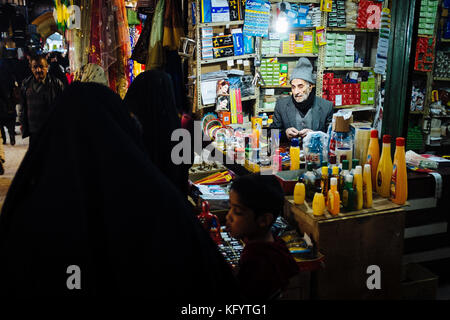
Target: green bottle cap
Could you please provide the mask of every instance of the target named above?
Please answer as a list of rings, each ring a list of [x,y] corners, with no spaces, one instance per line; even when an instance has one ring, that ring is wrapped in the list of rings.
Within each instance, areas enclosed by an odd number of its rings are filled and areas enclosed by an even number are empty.
[[[322,161],[321,163],[321,167],[328,167],[328,162],[326,161]]]
[[[349,160],[343,160],[342,163],[342,169],[344,170],[348,170],[349,168]]]
[[[307,164],[307,171],[312,171],[313,169],[313,164],[314,163],[310,162],[308,163]]]
[[[359,159],[352,159],[352,168],[356,168],[357,165],[359,165]]]

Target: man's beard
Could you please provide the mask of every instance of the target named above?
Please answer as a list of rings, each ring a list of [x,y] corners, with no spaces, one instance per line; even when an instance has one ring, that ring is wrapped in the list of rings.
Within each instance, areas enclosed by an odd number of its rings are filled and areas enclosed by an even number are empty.
[[[306,94],[297,95],[299,96],[294,96],[295,101],[298,103],[299,103],[303,102],[307,100],[310,93],[304,93]]]

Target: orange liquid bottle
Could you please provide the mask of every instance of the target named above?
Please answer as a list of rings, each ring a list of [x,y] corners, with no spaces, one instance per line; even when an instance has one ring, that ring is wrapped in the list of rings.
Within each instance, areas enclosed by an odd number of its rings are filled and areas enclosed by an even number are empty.
[[[330,183],[331,187],[329,191],[328,192],[327,201],[328,207],[328,211],[333,215],[338,215],[340,211],[340,197],[337,188],[338,179],[334,177],[330,179]]]
[[[372,174],[371,172],[372,180],[372,187],[376,187],[376,176],[380,155],[379,147],[378,134],[378,130],[372,130],[371,132],[371,136],[368,148],[366,163],[371,165]]]
[[[390,198],[390,187],[392,174],[393,166],[391,158],[391,135],[383,135],[383,145],[381,157],[377,169],[377,173],[376,190],[379,195],[385,198]]]
[[[397,204],[402,205],[406,202],[407,198],[407,174],[405,156],[405,139],[400,137],[396,139],[396,148],[394,156],[393,172],[392,173],[390,187],[391,201]]]

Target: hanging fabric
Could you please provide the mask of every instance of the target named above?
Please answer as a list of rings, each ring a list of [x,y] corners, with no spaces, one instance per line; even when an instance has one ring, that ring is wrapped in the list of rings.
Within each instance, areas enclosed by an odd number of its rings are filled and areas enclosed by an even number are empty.
[[[161,67],[164,62],[163,49],[162,45],[164,26],[164,18],[165,0],[159,0],[159,1],[156,7],[152,22],[151,33],[148,52],[148,56],[146,64],[146,70],[156,69]]]
[[[166,0],[166,5],[164,17],[163,47],[169,50],[178,50],[180,42],[180,38],[184,36],[183,25],[180,16],[181,9],[179,6],[179,1],[175,0]]]

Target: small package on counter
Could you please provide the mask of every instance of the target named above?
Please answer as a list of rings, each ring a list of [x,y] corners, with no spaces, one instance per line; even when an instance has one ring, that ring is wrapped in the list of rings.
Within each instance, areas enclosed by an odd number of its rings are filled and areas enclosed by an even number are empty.
[[[328,149],[327,151],[328,136],[326,133],[319,131],[314,131],[307,134],[307,135],[303,140],[303,148],[305,156],[305,161],[314,163],[320,166],[322,161],[327,161],[327,155]]]

